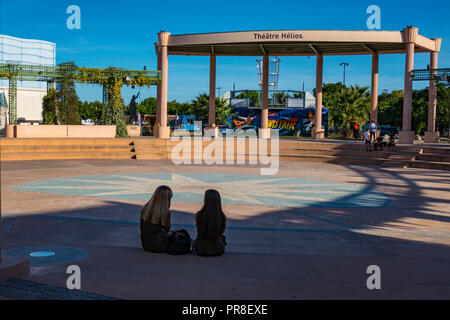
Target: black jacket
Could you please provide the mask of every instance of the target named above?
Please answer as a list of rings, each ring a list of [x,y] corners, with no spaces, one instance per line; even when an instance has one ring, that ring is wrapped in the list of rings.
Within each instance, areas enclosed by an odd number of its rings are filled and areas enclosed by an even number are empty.
[[[214,241],[197,238],[194,243],[194,249],[196,254],[202,256],[219,256],[224,254],[225,250],[225,246],[227,245],[225,236],[222,236],[220,240]]]
[[[164,227],[160,225],[156,225],[149,222],[145,222],[142,218],[140,223],[141,235],[141,241],[143,249],[150,252],[161,253],[166,251],[169,244],[169,238],[167,237],[167,233]]]

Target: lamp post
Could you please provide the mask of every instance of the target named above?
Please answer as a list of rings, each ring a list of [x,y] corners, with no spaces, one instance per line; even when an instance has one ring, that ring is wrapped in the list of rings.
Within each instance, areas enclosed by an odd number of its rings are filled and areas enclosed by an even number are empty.
[[[215,88],[218,90],[218,97],[220,98],[221,97],[220,92],[221,94],[221,89],[223,88],[220,87]]]
[[[346,81],[346,67],[349,66],[349,63],[344,62],[339,65],[344,67],[343,82],[343,83],[345,87]]]

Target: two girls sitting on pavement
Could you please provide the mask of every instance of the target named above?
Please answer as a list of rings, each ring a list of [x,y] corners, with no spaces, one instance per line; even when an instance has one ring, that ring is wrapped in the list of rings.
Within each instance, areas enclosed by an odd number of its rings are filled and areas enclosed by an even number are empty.
[[[155,253],[186,254],[191,252],[191,238],[186,230],[171,230],[171,217],[170,210],[171,200],[173,196],[172,190],[166,186],[161,186],[157,188],[149,202],[141,209],[140,214],[141,243],[144,250]],[[224,254],[225,250],[226,242],[224,234],[226,226],[226,217],[222,210],[221,199],[220,194],[214,190],[208,190],[205,194],[204,204],[202,209],[195,215],[195,219],[198,236],[193,245],[193,249],[197,255],[204,256],[219,256]]]

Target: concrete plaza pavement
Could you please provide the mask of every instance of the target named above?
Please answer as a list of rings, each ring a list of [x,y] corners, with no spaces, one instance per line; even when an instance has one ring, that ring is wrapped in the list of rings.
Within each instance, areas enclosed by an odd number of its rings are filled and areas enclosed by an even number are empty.
[[[3,253],[31,259],[31,273],[23,279],[60,287],[66,287],[66,267],[75,264],[82,269],[82,291],[123,299],[445,299],[450,299],[450,173],[443,171],[316,163],[282,163],[276,177],[263,177],[256,166],[176,166],[167,161],[95,160],[1,162],[2,192]],[[207,189],[217,187],[224,199],[224,210],[228,218],[227,253],[223,257],[203,258],[194,255],[174,256],[144,252],[140,246],[138,212],[149,197],[152,189],[165,181],[174,189],[175,195],[172,211],[172,226],[186,229],[195,237],[194,214],[201,206],[202,193]],[[380,265],[382,290],[367,290],[367,266]],[[57,254],[50,258],[31,258],[29,252],[52,249]]]

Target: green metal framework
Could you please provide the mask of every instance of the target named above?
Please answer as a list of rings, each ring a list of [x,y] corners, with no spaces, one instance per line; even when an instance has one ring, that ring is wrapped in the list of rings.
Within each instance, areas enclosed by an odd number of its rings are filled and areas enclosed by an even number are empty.
[[[9,99],[9,106],[8,113],[9,111],[8,118],[10,119],[14,119],[16,124],[17,120],[17,78],[12,76],[9,80],[9,89],[8,93]],[[10,123],[11,125],[11,120]]]
[[[38,81],[47,82],[47,90],[54,87],[54,83],[60,80],[69,78],[78,83],[82,83],[99,84],[103,85],[103,99],[105,103],[109,100],[108,91],[104,87],[120,81],[123,85],[142,86],[147,86],[159,84],[161,80],[160,71],[137,70],[129,70],[118,68],[99,69],[93,68],[81,68],[68,64],[54,67],[50,66],[42,66],[7,64],[0,63],[0,79],[9,79],[9,125],[17,124],[17,81]]]
[[[106,103],[104,104],[108,103],[108,97],[109,99],[108,91],[105,85],[104,84],[102,88],[103,94],[103,103]]]
[[[450,68],[444,68],[442,69],[429,69],[413,70],[411,74],[412,74],[412,81],[427,81],[434,80],[448,85],[450,82]]]

